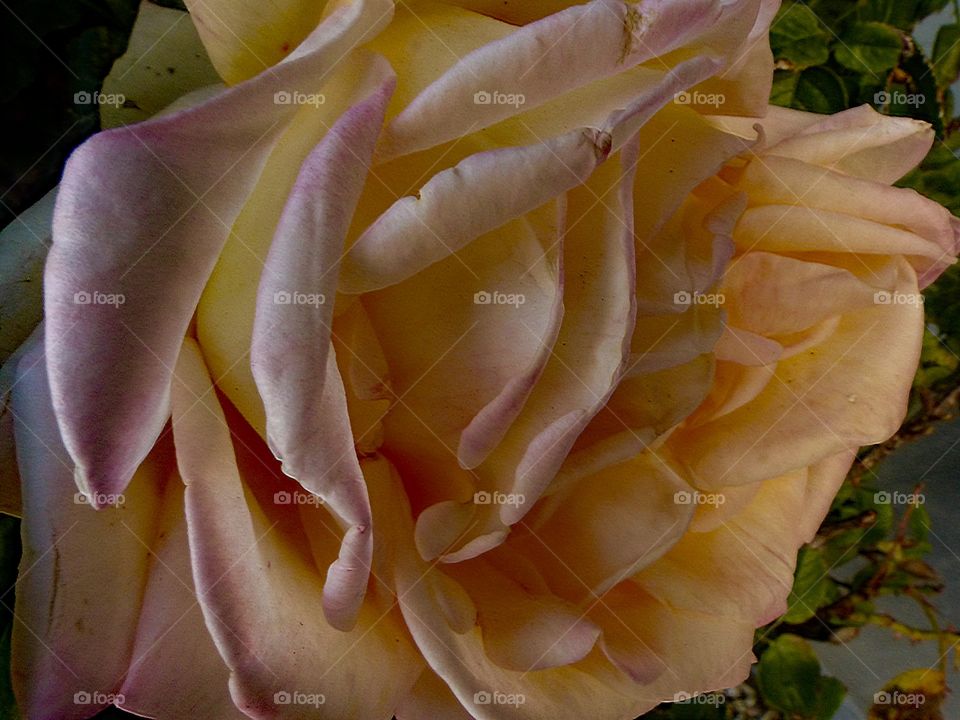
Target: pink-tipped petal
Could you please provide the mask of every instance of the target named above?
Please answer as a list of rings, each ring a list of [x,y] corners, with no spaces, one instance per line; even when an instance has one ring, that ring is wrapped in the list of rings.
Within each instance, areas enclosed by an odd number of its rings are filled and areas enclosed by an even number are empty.
[[[356,627],[346,633],[332,627],[319,610],[324,581],[315,561],[298,546],[291,533],[303,534],[303,528],[283,526],[268,505],[276,481],[263,458],[264,448],[253,450],[250,443],[261,442],[247,427],[236,430],[229,424],[195,341],[186,340],[179,360],[173,396],[174,436],[180,473],[186,484],[186,510],[194,577],[206,623],[231,673],[230,688],[233,699],[247,716],[261,720],[339,720],[350,717],[388,720],[423,668],[389,604],[376,609],[365,602]],[[315,538],[326,558],[337,553],[333,538],[322,532]],[[284,702],[296,692],[313,699],[304,703]],[[266,499],[255,493],[269,482]],[[243,424],[234,412],[230,422]]]
[[[143,123],[107,131],[93,137],[72,155],[65,170],[54,217],[53,242],[45,272],[45,307],[47,322],[47,359],[54,407],[66,447],[77,466],[77,485],[91,493],[120,493],[153,444],[168,416],[171,374],[181,342],[205,284],[237,216],[279,136],[300,108],[296,104],[276,101],[279,93],[314,92],[336,61],[384,23],[383,0],[362,0],[329,16],[290,60],[197,106]]]
[[[472,130],[486,127],[586,84],[619,73],[680,46],[705,31],[729,9],[716,0],[650,1],[638,4],[616,0],[595,0],[557,13],[523,27],[505,37],[472,51],[425,89],[389,125],[382,150],[386,158],[409,153],[461,136]],[[495,92],[525,98],[521,104],[478,102],[475,94]],[[746,4],[736,1],[729,6]]]
[[[332,625],[345,630],[353,626],[366,588],[373,544],[369,502],[354,448],[343,385],[331,347],[333,307],[345,237],[368,170],[369,163],[394,86],[394,77],[385,62],[376,66],[381,79],[371,94],[343,115],[304,162],[300,175],[289,197],[270,250],[260,284],[251,351],[251,366],[267,415],[267,434],[272,450],[283,463],[284,472],[327,501],[330,508],[340,516],[347,529],[339,559],[330,567],[324,590],[324,611]]]
[[[419,190],[417,197],[402,197],[356,240],[344,261],[341,291],[349,293],[370,292],[401,281],[457,251],[474,239],[541,205],[585,181],[610,152],[610,135],[596,130],[585,128],[528,147],[498,149],[472,155],[453,168],[438,173]]]

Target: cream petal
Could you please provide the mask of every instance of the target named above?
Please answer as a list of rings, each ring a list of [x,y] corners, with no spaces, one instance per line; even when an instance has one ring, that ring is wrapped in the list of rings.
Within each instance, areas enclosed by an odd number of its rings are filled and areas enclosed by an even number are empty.
[[[923,327],[923,310],[919,304],[877,304],[843,315],[831,336],[803,353],[780,361],[774,375],[755,398],[723,416],[673,434],[667,442],[689,470],[699,486],[713,488],[762,480],[812,463],[845,450],[885,440],[897,430],[905,413],[907,397],[918,359]],[[916,275],[904,259],[889,261],[900,277],[894,291],[899,294],[917,294]]]
[[[472,129],[485,127],[517,113],[520,107],[534,107],[564,92],[625,70],[641,62],[662,55],[698,36],[741,3],[733,2],[727,7],[715,0],[685,0],[639,6],[617,0],[598,0],[562,11],[522,27],[503,38],[486,44],[471,52],[420,93],[388,126],[383,149],[385,158],[406,154],[461,136]],[[523,102],[514,104],[478,102],[474,94],[493,91],[523,97]],[[527,68],[519,74],[516,68]],[[582,53],[587,46],[592,52]]]
[[[324,499],[348,528],[339,560],[330,567],[324,589],[324,610],[330,623],[340,629],[352,628],[367,584],[373,544],[369,503],[347,419],[346,397],[330,345],[331,326],[340,259],[353,210],[359,196],[393,86],[393,77],[385,62],[378,67],[379,83],[367,99],[347,110],[304,162],[280,221],[260,282],[251,350],[251,368],[266,410],[268,440],[274,453],[282,460],[284,472]]]
[[[91,492],[120,493],[167,420],[171,375],[180,343],[233,222],[250,193],[275,142],[299,107],[276,101],[276,93],[313,91],[335,62],[377,25],[375,0],[366,0],[331,16],[312,35],[300,56],[221,94],[205,104],[136,125],[106,131],[91,138],[70,157],[60,186],[53,224],[53,241],[44,275],[48,346],[47,355],[52,396],[65,445],[76,463],[78,485]],[[123,368],[106,387],[102,381],[104,367]]]
[[[416,197],[408,196],[400,199],[359,237],[344,259],[341,291],[349,293],[370,292],[399,282],[457,251],[472,240],[543,204],[585,181],[610,152],[610,135],[595,130],[581,129],[560,137],[522,148],[502,148],[472,155],[453,168],[439,172],[420,189]]]
[[[195,580],[207,625],[231,673],[230,686],[235,703],[249,716],[259,718],[390,718],[400,699],[409,692],[422,667],[410,650],[405,632],[387,608],[386,614],[365,602],[355,629],[344,633],[328,625],[319,609],[323,588],[322,576],[312,561],[308,561],[275,520],[272,524],[240,473],[229,427],[195,342],[187,339],[179,361],[173,398],[174,432],[179,468],[186,484],[186,508]],[[285,693],[302,693],[316,701],[305,704],[286,703]],[[244,472],[263,472],[254,460],[247,460]],[[381,669],[371,674],[371,662]]]

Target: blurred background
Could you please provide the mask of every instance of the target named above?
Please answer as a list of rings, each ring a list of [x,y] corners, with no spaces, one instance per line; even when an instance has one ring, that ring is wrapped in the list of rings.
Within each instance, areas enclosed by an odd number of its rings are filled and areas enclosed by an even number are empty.
[[[956,664],[960,617],[960,269],[954,268],[926,292],[927,331],[908,416],[899,434],[884,445],[863,450],[816,540],[801,551],[787,615],[756,633],[755,652],[759,660],[749,681],[738,688],[662,706],[649,716],[658,720],[953,720],[960,717],[960,699],[949,693],[960,681]],[[960,119],[954,103],[960,66],[960,0],[787,0],[770,30],[776,68],[771,103],[828,114],[867,103],[884,113],[922,119],[934,126],[938,139],[925,163],[898,183],[929,196],[960,216]],[[181,88],[217,81],[211,68],[204,78],[179,76],[177,59],[149,49],[134,66],[124,55],[136,17],[184,11],[180,0],[0,0],[0,114],[7,129],[0,140],[0,226],[32,221],[27,210],[57,184],[65,160],[74,147],[100,128],[100,111],[120,113],[126,121],[137,121],[154,111],[129,98],[110,110],[96,101],[97,93],[110,90],[108,75],[147,74],[163,77],[172,100]],[[19,719],[9,680],[9,644],[20,549],[18,520],[0,515],[0,720]],[[35,268],[24,270],[24,288],[39,296],[39,279]],[[20,261],[4,244],[0,233],[0,264]],[[111,709],[100,718],[134,717]],[[1,364],[15,347],[0,347]],[[23,339],[29,327],[5,335]],[[186,21],[176,31],[193,32]]]

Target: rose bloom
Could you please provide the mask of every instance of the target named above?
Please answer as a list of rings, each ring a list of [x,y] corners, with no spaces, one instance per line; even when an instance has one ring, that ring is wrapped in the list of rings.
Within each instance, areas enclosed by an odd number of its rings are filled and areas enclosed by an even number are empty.
[[[6,364],[3,379],[18,474],[4,474],[4,505],[22,514],[23,558],[17,584],[12,669],[17,698],[27,718],[87,718],[111,703],[156,718],[628,719],[683,694],[734,686],[750,672],[753,630],[785,612],[798,547],[813,536],[860,445],[886,440],[903,418],[924,328],[920,290],[955,260],[958,222],[940,206],[891,183],[922,160],[934,137],[926,125],[860,108],[827,117],[766,107],[773,68],[766,32],[778,3],[749,0],[454,1],[188,1],[205,56],[181,13],[145,7],[130,50],[195,61],[194,79],[210,75],[206,56],[229,87],[194,92],[152,119],[107,130],[78,148],[67,164],[49,231],[41,206],[9,232],[53,238],[44,273],[44,321]],[[138,71],[111,81],[150,113],[172,99],[156,80]]]

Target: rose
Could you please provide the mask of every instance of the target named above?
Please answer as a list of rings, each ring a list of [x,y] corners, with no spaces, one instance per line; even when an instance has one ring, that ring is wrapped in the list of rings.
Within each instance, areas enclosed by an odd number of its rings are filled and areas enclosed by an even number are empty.
[[[790,155],[773,140],[798,134],[802,159],[844,170],[833,185],[863,191],[853,175],[894,179],[886,152],[842,146],[851,115],[823,122],[834,156],[810,149],[814,118],[771,112],[764,146],[735,119],[706,119],[671,98],[695,84],[700,95],[726,98],[725,113],[756,111],[769,90],[768,8],[752,3],[670,3],[652,20],[617,2],[557,3],[504,11],[520,28],[440,5],[416,3],[390,20],[388,3],[340,3],[321,18],[306,4],[269,23],[240,6],[198,5],[193,16],[230,90],[185,111],[97,137],[71,159],[60,194],[47,277],[47,325],[18,358],[12,408],[24,495],[25,554],[14,646],[15,685],[26,712],[76,716],[73,692],[115,692],[128,708],[162,717],[251,715],[255,717],[498,717],[628,717],[678,693],[733,685],[748,672],[753,628],[783,611],[797,548],[815,530],[859,443],[884,439],[899,418],[922,323],[915,306],[867,307],[864,290],[916,291],[906,256],[931,278],[955,251],[946,213],[914,195],[896,220],[860,204],[851,217],[914,228],[882,246],[867,278],[852,255],[778,267],[794,255],[755,252],[749,214],[785,191],[750,167]],[[779,307],[741,267],[760,262],[791,278],[812,278],[820,305]],[[94,498],[124,489],[124,507],[92,513],[63,490],[76,463],[80,488]],[[864,132],[862,136],[902,142],[900,163],[916,163],[930,137],[910,123],[908,133]],[[124,295],[120,308],[67,303],[80,287]],[[882,355],[837,350],[852,328],[885,349]],[[525,105],[473,103],[473,94],[485,90],[525,96]],[[815,214],[851,243],[863,238],[822,205]],[[474,304],[477,292],[524,296],[523,304]],[[325,97],[324,104],[274,103],[283,91]],[[819,390],[818,369],[827,373],[815,420],[801,399]],[[714,79],[704,48],[722,55],[731,67]],[[330,298],[324,303],[274,302],[279,292]],[[833,397],[854,378],[867,383],[863,397]],[[276,502],[306,488],[325,502]],[[265,439],[299,483],[282,477]],[[717,301],[676,304],[678,294]],[[822,348],[830,367],[806,357]]]

